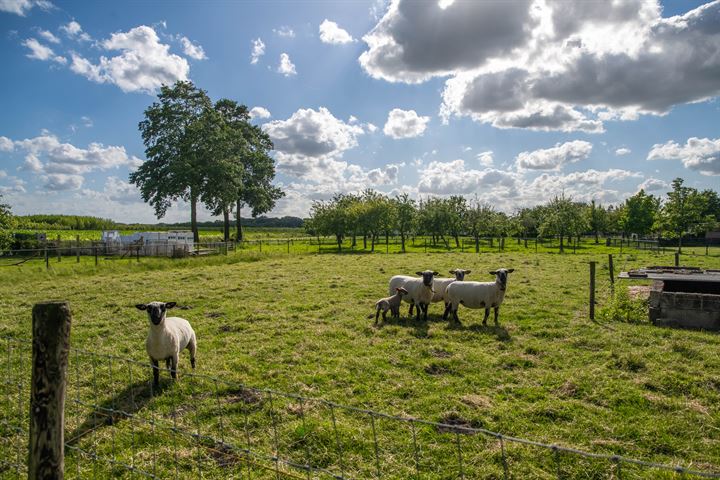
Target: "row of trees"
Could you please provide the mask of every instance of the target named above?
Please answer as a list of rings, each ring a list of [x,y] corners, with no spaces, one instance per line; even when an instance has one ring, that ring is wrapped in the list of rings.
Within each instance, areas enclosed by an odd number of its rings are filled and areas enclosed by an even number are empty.
[[[116,224],[113,220],[90,216],[50,214],[37,214],[35,215],[16,216],[17,226],[18,229],[40,230],[102,230],[115,228]]]
[[[331,201],[313,203],[310,218],[304,225],[310,234],[335,236],[339,250],[347,237],[351,238],[354,247],[361,238],[365,249],[369,241],[372,251],[381,236],[400,235],[403,252],[407,236],[419,234],[431,236],[433,246],[442,241],[448,247],[451,241],[459,246],[460,236],[468,235],[474,238],[477,252],[481,237],[504,237],[512,235],[527,237],[559,237],[561,252],[566,241],[584,234],[594,234],[598,244],[600,235],[612,233],[624,236],[654,234],[658,236],[682,239],[685,234],[700,234],[717,227],[720,217],[720,199],[714,190],[699,191],[683,185],[683,180],[679,178],[673,181],[673,188],[665,200],[647,194],[642,190],[618,206],[605,207],[593,201],[589,203],[577,202],[563,195],[557,196],[545,204],[517,210],[514,214],[509,215],[476,198],[470,201],[461,195],[447,198],[429,198],[416,201],[404,194],[392,198],[372,190],[367,190],[359,194],[338,194]]]
[[[197,243],[199,239],[197,216],[198,203],[202,203],[215,215],[223,215],[224,235],[227,241],[230,235],[230,214],[234,208],[236,216],[237,239],[242,240],[241,208],[247,204],[254,216],[270,211],[284,193],[272,184],[275,174],[274,163],[268,152],[274,148],[269,136],[259,127],[251,124],[248,107],[229,99],[221,99],[213,103],[205,92],[188,81],[180,81],[172,86],[163,86],[156,101],[144,113],[145,118],[139,125],[145,147],[146,160],[129,178],[140,190],[143,199],[153,207],[158,218],[162,218],[173,203],[181,199],[191,203],[191,228]]]

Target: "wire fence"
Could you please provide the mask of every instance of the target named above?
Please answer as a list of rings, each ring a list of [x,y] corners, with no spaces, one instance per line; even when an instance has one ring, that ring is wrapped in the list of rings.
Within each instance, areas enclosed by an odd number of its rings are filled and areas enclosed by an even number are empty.
[[[487,430],[460,418],[451,417],[435,422],[345,405],[326,400],[249,386],[219,377],[181,371],[181,380],[172,384],[164,370],[159,388],[152,387],[150,365],[146,362],[75,348],[70,348],[65,411],[65,478],[274,478],[325,479],[404,478],[442,479],[459,478],[518,479],[610,478],[614,479],[697,478],[720,478],[720,473],[706,472],[528,440]],[[0,478],[27,477],[29,402],[29,379],[32,345],[30,340],[6,336],[2,339],[2,410],[0,414]]]

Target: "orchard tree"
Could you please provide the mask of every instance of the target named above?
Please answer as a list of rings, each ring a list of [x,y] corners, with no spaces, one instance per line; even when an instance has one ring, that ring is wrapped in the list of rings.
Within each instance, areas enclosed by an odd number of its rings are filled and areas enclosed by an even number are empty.
[[[415,201],[410,198],[408,193],[404,193],[401,195],[397,195],[393,201],[395,210],[397,217],[396,226],[401,238],[402,253],[406,251],[405,245],[406,237],[412,230],[415,221],[416,213]]]
[[[630,197],[625,201],[623,212],[621,218],[622,229],[624,232],[633,233],[640,235],[647,235],[652,231],[659,209],[660,202],[656,197],[646,194],[642,188],[638,193]]]
[[[601,205],[597,205],[593,198],[587,210],[587,218],[589,226],[595,237],[595,244],[599,244],[599,239],[600,231],[604,233],[607,227],[607,212]]]
[[[565,236],[578,235],[587,229],[587,223],[585,217],[582,212],[581,206],[563,194],[552,199],[544,208],[544,213],[540,228],[541,235],[555,235],[560,237],[560,253],[564,253],[564,247],[563,243]]]
[[[16,227],[16,221],[8,204],[2,203],[2,195],[0,195],[0,252],[10,247],[13,239],[13,231]]]
[[[672,191],[667,193],[668,198],[663,207],[660,223],[667,230],[673,233],[678,239],[678,252],[682,253],[682,237],[687,233],[694,233],[698,231],[703,231],[711,219],[703,216],[703,210],[705,203],[702,196],[693,188],[683,186],[684,180],[681,178],[675,178],[672,183]]]

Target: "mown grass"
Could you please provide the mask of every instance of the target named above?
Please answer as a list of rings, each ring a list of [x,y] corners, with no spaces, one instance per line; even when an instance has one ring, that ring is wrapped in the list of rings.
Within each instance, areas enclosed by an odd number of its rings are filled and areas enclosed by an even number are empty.
[[[75,446],[165,476],[221,478],[245,475],[248,467],[241,454],[206,437],[243,447],[249,434],[253,450],[272,455],[276,431],[280,457],[364,479],[376,475],[377,465],[384,478],[457,478],[460,474],[456,442],[461,442],[462,467],[467,478],[502,478],[502,452],[497,440],[479,435],[465,435],[418,426],[415,434],[420,453],[416,467],[409,424],[337,410],[331,413],[326,405],[239,388],[239,384],[278,390],[400,416],[483,428],[533,440],[709,470],[720,469],[720,338],[714,333],[658,328],[643,322],[613,321],[611,314],[596,324],[588,319],[588,261],[597,260],[599,309],[611,304],[605,250],[563,255],[516,250],[503,253],[420,253],[405,255],[287,255],[244,251],[206,259],[118,261],[95,267],[91,259],[53,264],[49,271],[37,263],[0,270],[0,334],[29,339],[32,304],[47,299],[69,300],[74,316],[72,347],[134,360],[138,365],[79,352],[70,358],[69,398],[83,401],[68,404],[68,438],[77,438]],[[460,309],[461,327],[442,322],[440,305],[432,305],[428,322],[417,322],[405,316],[376,328],[368,318],[375,300],[385,295],[389,276],[429,268],[446,272],[455,266],[474,270],[467,280],[491,280],[487,271],[503,266],[514,268],[498,327],[481,325],[482,312]],[[153,300],[177,301],[183,309],[176,312],[191,321],[199,337],[198,374],[213,378],[187,376],[174,386],[162,372],[163,387],[151,397],[144,348],[148,319],[132,305]],[[513,478],[555,478],[558,467],[565,478],[609,478],[613,465],[561,455],[556,464],[551,452],[505,442],[504,448]],[[67,470],[70,477],[132,477],[128,470],[69,453]],[[635,251],[615,257],[615,271],[653,264],[672,264],[674,256]],[[7,345],[7,377],[26,381],[28,358],[20,365],[22,345]],[[22,410],[21,396],[6,388],[0,406],[7,419]],[[24,439],[7,429],[2,433],[8,459],[23,448]],[[623,466],[624,478],[672,478],[672,474]],[[697,255],[683,258],[693,265],[719,268],[720,258]],[[137,415],[131,418],[94,413],[93,404]],[[176,436],[161,426],[174,424],[204,437]],[[255,478],[272,478],[274,473],[257,466],[250,468]],[[185,352],[181,359],[181,378],[190,366]],[[372,422],[380,449],[375,457]],[[14,476],[14,471],[0,468],[0,475]]]

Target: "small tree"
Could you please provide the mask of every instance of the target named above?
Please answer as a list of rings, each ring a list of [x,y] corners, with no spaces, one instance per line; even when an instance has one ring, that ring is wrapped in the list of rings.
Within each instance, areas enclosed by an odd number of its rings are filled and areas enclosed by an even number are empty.
[[[675,178],[672,183],[673,190],[667,193],[668,198],[662,209],[661,224],[678,239],[678,252],[682,253],[682,238],[684,234],[690,233],[696,228],[698,224],[704,224],[706,219],[702,217],[703,211],[703,199],[694,188],[683,186],[684,180],[681,178]]]
[[[607,211],[600,205],[596,205],[594,198],[590,204],[589,208],[587,210],[587,218],[589,226],[595,237],[595,244],[599,244],[599,238],[600,232],[605,232],[607,225]]]
[[[401,238],[401,246],[403,254],[406,250],[405,245],[406,235],[411,231],[415,221],[416,213],[415,201],[409,198],[409,194],[405,193],[404,194],[395,196],[394,202],[397,219],[396,225]]]
[[[564,253],[564,248],[563,241],[565,236],[575,235],[584,231],[587,227],[586,219],[582,213],[581,207],[563,194],[559,197],[554,197],[544,208],[544,215],[540,227],[540,231],[541,235],[555,235],[559,236],[560,242],[559,249],[560,253]]]
[[[660,200],[651,195],[647,195],[642,188],[638,193],[628,198],[625,202],[623,211],[621,217],[622,230],[625,232],[634,233],[640,235],[647,235],[652,231],[659,209]]]
[[[11,246],[13,239],[13,231],[16,227],[16,221],[8,204],[2,203],[2,195],[0,195],[0,251],[6,250]]]

